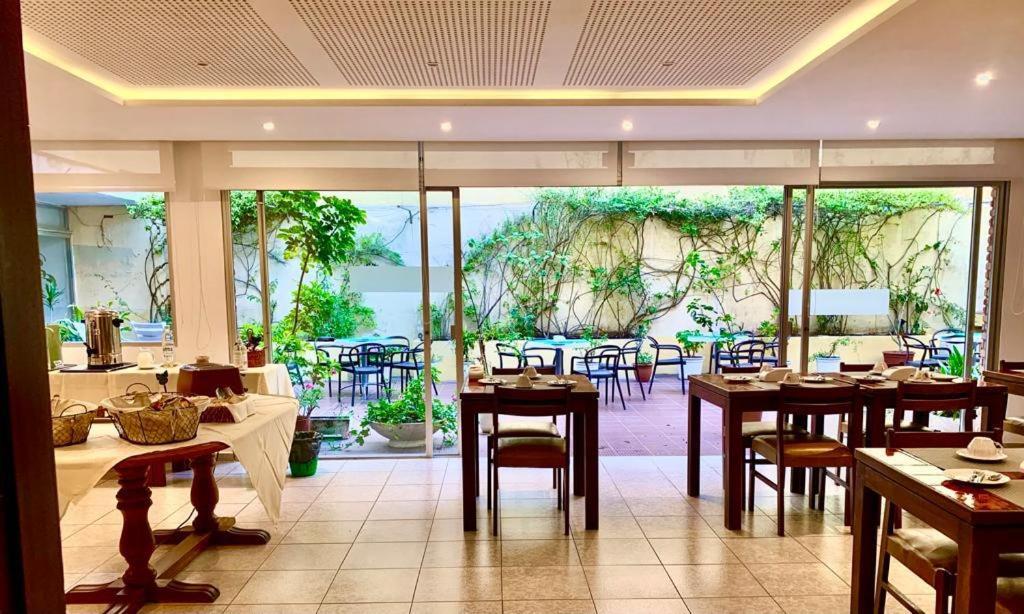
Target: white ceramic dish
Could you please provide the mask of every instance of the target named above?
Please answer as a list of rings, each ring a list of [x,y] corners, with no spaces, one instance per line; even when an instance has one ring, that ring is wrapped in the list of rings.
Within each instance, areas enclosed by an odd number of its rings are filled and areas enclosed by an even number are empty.
[[[955,454],[960,457],[969,460],[977,462],[999,462],[1008,458],[1007,454],[999,450],[995,456],[978,456],[971,454],[966,448],[956,450]]]
[[[559,387],[567,387],[571,388],[577,385],[577,381],[571,380],[556,379],[546,382],[549,385]]]
[[[482,378],[478,380],[480,384],[489,385],[501,385],[506,384],[504,380],[496,378]]]
[[[724,381],[732,383],[740,383],[753,381],[755,379],[753,375],[732,374],[728,374],[723,376]]]
[[[832,378],[819,375],[810,375],[802,378],[803,383],[825,383],[830,382]]]
[[[944,472],[945,477],[954,481],[975,486],[990,487],[1003,485],[1009,482],[1010,478],[1003,474],[997,472],[980,469],[946,469]]]

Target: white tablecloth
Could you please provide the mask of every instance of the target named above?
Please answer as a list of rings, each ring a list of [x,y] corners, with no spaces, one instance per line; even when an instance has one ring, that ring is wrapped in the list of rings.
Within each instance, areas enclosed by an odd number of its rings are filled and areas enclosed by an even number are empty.
[[[127,387],[135,383],[143,383],[156,392],[162,389],[156,380],[156,374],[165,371],[162,367],[147,370],[131,367],[117,371],[94,373],[64,373],[52,370],[49,374],[50,393],[66,399],[82,400],[97,403],[108,397],[124,394]],[[294,397],[294,392],[285,364],[268,364],[263,367],[251,368],[242,373],[243,384],[250,393]],[[166,369],[169,375],[168,390],[176,391],[179,368],[175,367]]]
[[[222,442],[231,447],[241,465],[245,468],[256,492],[268,515],[274,522],[278,521],[288,458],[294,431],[298,407],[297,401],[290,398],[266,396],[253,396],[255,414],[241,423],[223,424],[201,424],[196,438],[188,441],[161,445],[145,446],[133,444],[120,438],[111,423],[95,423],[87,441],[81,444],[55,449],[56,473],[60,508],[62,517],[69,505],[86,494],[95,485],[119,462],[136,455],[212,442]]]

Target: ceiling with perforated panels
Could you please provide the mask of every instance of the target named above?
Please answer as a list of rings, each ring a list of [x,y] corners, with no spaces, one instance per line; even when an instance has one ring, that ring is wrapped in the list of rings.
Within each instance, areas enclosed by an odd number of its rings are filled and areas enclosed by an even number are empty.
[[[790,78],[900,11],[913,0],[22,0],[26,50],[129,104],[259,101],[286,104],[325,103],[348,104],[755,104]]]

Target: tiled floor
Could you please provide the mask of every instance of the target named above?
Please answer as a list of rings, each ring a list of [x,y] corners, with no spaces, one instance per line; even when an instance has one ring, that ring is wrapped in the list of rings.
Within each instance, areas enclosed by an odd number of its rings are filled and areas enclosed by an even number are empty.
[[[667,456],[684,454],[687,439],[686,412],[686,395],[681,391],[679,380],[672,375],[658,375],[651,393],[646,400],[641,396],[638,384],[631,379],[631,395],[622,381],[623,391],[627,392],[625,410],[619,400],[605,402],[603,387],[600,403],[600,454],[606,456]],[[387,448],[384,438],[372,433],[365,446],[346,447],[340,441],[331,445],[331,449],[325,449],[325,454],[342,458],[364,455],[422,454],[422,449],[398,450]],[[351,406],[347,395],[341,402],[336,398],[325,399],[315,415],[331,416],[351,411],[354,415],[353,424],[357,423],[365,411],[365,404],[357,396],[355,405]],[[709,412],[702,425],[702,451],[709,454],[717,453],[720,449],[721,428],[720,415],[716,412]],[[449,401],[454,394],[454,383],[439,383],[437,398]],[[457,448],[441,448],[441,435],[436,435],[435,454],[457,454]],[[370,399],[375,398],[371,390]]]
[[[765,613],[816,614],[847,612],[852,541],[841,520],[841,497],[830,493],[826,512],[808,511],[802,498],[791,498],[786,537],[775,536],[774,496],[764,492],[738,532],[723,529],[718,458],[703,458],[707,494],[698,500],[684,496],[684,459],[680,457],[605,457],[601,468],[601,530],[589,533],[576,526],[565,538],[547,470],[503,470],[501,539],[493,539],[487,529],[489,516],[482,503],[477,512],[482,530],[466,534],[461,529],[460,466],[457,459],[324,461],[316,477],[287,480],[281,523],[270,525],[240,466],[226,461],[218,466],[221,501],[218,513],[236,515],[243,526],[266,528],[274,537],[268,546],[212,548],[194,560],[178,579],[215,583],[222,593],[215,605],[162,605],[145,611],[178,613],[385,614],[522,614]],[[115,483],[103,482],[62,520],[66,584],[97,582],[116,578],[124,565],[116,551],[120,518],[114,507]],[[167,488],[154,489],[151,522],[158,528],[176,527],[188,519],[188,475],[175,475]],[[893,575],[904,590],[930,603],[929,588],[900,568]],[[572,501],[573,525],[582,525],[583,501]],[[70,612],[95,612],[103,609],[77,605]]]

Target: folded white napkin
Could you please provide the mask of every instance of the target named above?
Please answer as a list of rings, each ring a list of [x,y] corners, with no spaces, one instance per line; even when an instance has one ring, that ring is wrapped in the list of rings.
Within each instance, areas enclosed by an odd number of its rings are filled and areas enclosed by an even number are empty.
[[[876,362],[872,370],[881,373],[879,372],[885,371],[888,367],[884,361],[885,360],[880,360]]]
[[[516,380],[515,386],[518,388],[533,388],[533,382],[525,373],[521,373]]]

